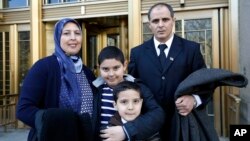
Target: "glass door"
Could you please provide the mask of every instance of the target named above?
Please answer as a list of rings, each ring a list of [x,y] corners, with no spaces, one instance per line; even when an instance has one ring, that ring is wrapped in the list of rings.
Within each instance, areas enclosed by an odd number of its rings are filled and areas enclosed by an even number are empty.
[[[28,26],[16,25],[11,25],[9,26],[0,26],[0,116],[0,121],[4,127],[5,126],[16,123],[16,119],[15,112],[17,102],[21,84],[29,68],[30,48],[30,33],[27,29],[22,27],[26,27]]]
[[[2,31],[4,32],[0,32],[0,95],[5,95],[10,94],[10,78],[11,74],[10,67],[10,43],[9,32],[7,31]]]
[[[125,51],[122,45],[121,47],[121,40],[120,28],[118,27],[107,28],[100,30],[97,31],[99,32],[93,32],[93,30],[87,30],[89,29],[93,29],[93,27],[89,28],[87,26],[86,31],[87,31],[86,46],[86,53],[83,53],[83,55],[86,55],[86,59],[87,59],[86,63],[87,65],[96,75],[96,77],[99,73],[97,68],[98,64],[97,60],[99,52],[101,51],[101,49],[107,46],[115,46],[119,47],[126,55],[126,49]]]

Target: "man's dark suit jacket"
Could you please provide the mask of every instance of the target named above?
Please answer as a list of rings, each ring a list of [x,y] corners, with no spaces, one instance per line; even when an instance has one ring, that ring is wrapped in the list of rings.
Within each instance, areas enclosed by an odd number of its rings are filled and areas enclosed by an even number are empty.
[[[128,68],[128,73],[139,79],[148,86],[153,93],[158,103],[162,106],[165,111],[166,115],[165,123],[162,130],[161,136],[163,140],[167,140],[166,137],[170,136],[170,131],[169,131],[171,124],[175,108],[174,99],[174,94],[180,82],[184,80],[188,75],[197,70],[206,67],[202,54],[200,52],[200,46],[199,44],[182,38],[175,35],[168,55],[166,61],[167,61],[166,66],[162,68],[154,46],[154,42],[152,38],[144,43],[136,47],[131,50],[130,61]],[[206,98],[201,98],[203,103],[206,103],[202,100],[206,100]]]

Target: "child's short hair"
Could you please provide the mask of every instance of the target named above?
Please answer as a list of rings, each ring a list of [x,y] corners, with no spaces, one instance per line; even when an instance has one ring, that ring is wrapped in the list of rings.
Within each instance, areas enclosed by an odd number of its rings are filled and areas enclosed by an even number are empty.
[[[116,102],[118,98],[120,92],[127,90],[134,90],[138,92],[140,97],[141,98],[142,98],[141,89],[139,85],[137,83],[129,81],[123,81],[119,83],[113,88],[114,101]]]
[[[116,59],[116,60],[121,62],[123,65],[125,60],[123,52],[117,47],[115,46],[108,46],[104,48],[103,48],[99,54],[98,57],[98,62],[99,66],[105,59]]]

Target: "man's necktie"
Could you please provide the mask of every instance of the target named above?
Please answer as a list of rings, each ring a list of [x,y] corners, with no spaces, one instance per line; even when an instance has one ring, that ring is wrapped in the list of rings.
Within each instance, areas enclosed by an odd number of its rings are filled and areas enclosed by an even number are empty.
[[[164,51],[167,47],[167,45],[165,44],[161,44],[157,47],[160,49],[160,55],[159,56],[160,62],[162,66],[163,69],[166,63],[166,56],[164,52]]]

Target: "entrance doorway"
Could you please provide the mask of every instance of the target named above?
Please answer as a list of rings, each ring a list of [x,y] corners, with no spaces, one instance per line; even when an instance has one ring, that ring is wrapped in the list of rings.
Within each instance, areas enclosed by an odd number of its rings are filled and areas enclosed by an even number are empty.
[[[85,25],[86,35],[86,40],[84,44],[82,54],[86,60],[85,63],[96,75],[100,74],[98,72],[97,66],[98,64],[97,59],[98,55],[102,48],[106,47],[107,46],[116,46],[120,48],[123,52],[127,60],[128,58],[128,49],[127,37],[128,39],[127,32],[127,17],[109,17],[90,19],[84,21]]]
[[[10,93],[10,72],[11,74],[10,67],[10,50],[9,31],[1,31],[0,34],[0,82],[1,80],[0,87],[0,95],[5,95]],[[1,106],[1,102],[0,100],[0,104]]]
[[[15,114],[16,110],[16,106],[18,99],[20,88],[22,81],[26,74],[29,68],[30,42],[30,32],[28,24],[20,24],[18,25],[6,25],[0,26],[0,116],[0,126],[3,126],[5,130],[6,127],[12,124],[17,125],[17,120]]]

